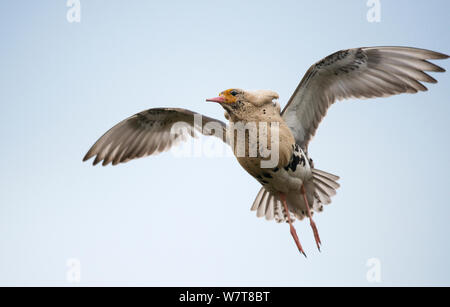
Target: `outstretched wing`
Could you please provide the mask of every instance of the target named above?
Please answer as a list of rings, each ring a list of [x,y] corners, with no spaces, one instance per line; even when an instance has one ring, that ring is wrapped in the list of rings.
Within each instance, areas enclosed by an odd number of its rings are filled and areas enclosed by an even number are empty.
[[[214,135],[224,140],[226,128],[225,123],[203,115],[185,109],[175,108],[154,108],[136,114],[124,120],[116,125],[104,134],[91,148],[84,157],[83,162],[95,156],[93,166],[103,161],[102,165],[105,166],[112,162],[113,165],[135,159],[169,150],[174,145],[180,141],[185,140],[187,136],[195,136],[195,131],[208,135]]]
[[[423,71],[444,72],[444,69],[427,61],[429,59],[447,59],[447,55],[427,50],[405,47],[372,47],[368,48],[358,48],[339,51],[327,57],[311,66],[296,89],[282,113],[284,119],[293,132],[296,142],[306,151],[308,144],[315,133],[318,126],[331,104],[338,100],[350,98],[362,98],[385,97],[402,93],[415,93],[428,90],[421,82],[437,83],[438,82]]]

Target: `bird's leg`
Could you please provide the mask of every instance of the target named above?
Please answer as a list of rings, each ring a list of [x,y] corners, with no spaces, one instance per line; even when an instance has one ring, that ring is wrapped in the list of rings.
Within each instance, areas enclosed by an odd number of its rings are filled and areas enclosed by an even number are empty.
[[[290,232],[297,246],[299,251],[306,257],[306,255],[303,249],[295,229],[292,223],[286,200],[286,196],[282,193],[279,194],[279,195],[281,202],[282,202],[286,212],[286,214],[290,228]]]
[[[320,252],[320,248],[321,242],[320,237],[318,232],[317,227],[313,219],[312,218],[311,211],[308,202],[306,192],[304,186],[305,185],[302,185],[301,190],[305,203],[306,207],[307,215],[310,220],[310,225],[313,231],[316,244]]]

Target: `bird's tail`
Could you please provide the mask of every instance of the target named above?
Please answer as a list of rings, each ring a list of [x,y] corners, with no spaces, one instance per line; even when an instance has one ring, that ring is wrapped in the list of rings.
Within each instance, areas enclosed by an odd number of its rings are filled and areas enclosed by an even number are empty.
[[[256,211],[257,217],[264,217],[265,215],[266,220],[271,220],[275,219],[276,222],[280,223],[287,220],[287,217],[285,209],[278,196],[268,191],[263,187],[262,187],[258,193],[254,202],[251,208],[251,211]],[[292,214],[290,218],[293,218]]]
[[[331,203],[331,197],[336,196],[336,191],[341,185],[337,182],[341,177],[316,169],[312,169],[313,177],[314,190],[313,195],[314,199],[313,208],[314,211],[321,212],[323,211],[323,205],[327,205]],[[313,191],[307,191],[308,193]]]
[[[313,178],[311,182],[305,183],[305,188],[308,200],[309,203],[313,212],[323,212],[323,205],[327,205],[331,203],[331,197],[336,196],[336,191],[340,186],[338,182],[339,177],[335,175],[316,169],[312,169]],[[268,220],[274,220],[279,223],[287,221],[287,214],[278,196],[262,187],[258,193],[254,202],[251,208],[252,211],[256,211],[258,217],[264,217]],[[287,197],[287,202],[292,221],[296,219],[302,220],[306,215],[306,206],[302,195],[299,190],[288,194]]]

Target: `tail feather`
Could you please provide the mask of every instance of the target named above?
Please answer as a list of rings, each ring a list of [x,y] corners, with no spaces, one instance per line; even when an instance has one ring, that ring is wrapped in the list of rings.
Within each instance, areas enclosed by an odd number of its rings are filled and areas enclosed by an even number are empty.
[[[260,204],[257,210],[257,217],[261,217],[265,216],[266,212],[266,208],[270,206],[270,200],[271,196],[269,192],[267,191],[265,191],[260,203]]]
[[[314,178],[313,180],[315,188],[316,188],[317,192],[323,193],[325,195],[323,196],[327,196],[331,197],[336,195],[336,190],[325,183],[319,179]]]
[[[337,182],[331,179],[320,174],[314,172],[314,169],[313,171],[313,177],[315,181],[319,181],[324,184],[328,187],[334,190],[338,189],[341,186]]]
[[[278,197],[272,193],[267,191],[263,186],[258,193],[256,198],[251,208],[251,211],[256,211],[258,217],[264,217],[268,220],[274,220],[278,223],[287,221],[286,211],[284,207]],[[295,220],[294,216],[291,213],[291,219]]]
[[[268,207],[266,211],[266,215],[265,215],[267,220],[273,220],[275,217],[275,209],[277,205],[277,201],[275,196],[274,195],[271,199],[271,203]],[[262,189],[264,189],[263,187]]]
[[[338,176],[316,169],[312,169],[313,177],[313,182],[315,187],[314,198],[313,210],[319,212],[323,212],[323,205],[327,205],[331,203],[331,197],[336,196],[336,191],[341,185],[336,181],[340,179]]]
[[[329,179],[333,181],[337,181],[341,178],[339,176],[331,174],[321,170],[313,168],[312,170],[313,174],[316,174]]]
[[[253,211],[257,210],[261,201],[262,197],[263,196],[265,191],[267,191],[263,188],[261,188],[257,195],[255,200],[251,208],[251,211]]]
[[[258,193],[252,206],[251,210],[256,212],[257,217],[264,217],[268,220],[274,220],[279,223],[287,221],[287,214],[290,214],[292,220],[298,219],[301,220],[305,217],[305,207],[300,192],[295,192],[297,195],[287,195],[289,211],[291,212],[287,213],[277,195],[273,194],[262,187]],[[313,177],[312,182],[305,184],[306,192],[310,201],[314,200],[311,207],[313,211],[319,212],[323,212],[323,205],[327,205],[331,203],[331,198],[336,195],[336,191],[340,186],[337,180],[341,179],[337,176],[317,169],[312,169]]]

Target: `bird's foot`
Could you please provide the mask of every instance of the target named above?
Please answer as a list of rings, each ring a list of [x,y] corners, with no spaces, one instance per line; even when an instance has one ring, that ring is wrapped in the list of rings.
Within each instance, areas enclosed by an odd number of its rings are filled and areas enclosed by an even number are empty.
[[[316,244],[319,251],[321,251],[321,249],[320,247],[322,243],[321,242],[317,227],[313,219],[312,220],[312,216],[308,201],[306,193],[304,186],[302,186],[301,190],[304,200],[308,217],[310,221],[310,225],[313,231]]]
[[[281,193],[279,194],[280,198],[285,210],[288,223],[289,223],[290,228],[290,232],[294,240],[299,251],[306,257],[307,257],[306,254],[303,249],[297,234],[296,231],[295,227],[292,225],[292,221],[290,217],[290,212],[289,212],[287,204],[285,195]]]
[[[313,231],[314,235],[314,236],[318,250],[321,251],[320,247],[322,243],[321,242],[317,227],[314,221],[311,218],[310,223],[310,225]]]
[[[290,232],[296,244],[299,251],[307,258],[306,254],[303,249],[297,234],[296,231],[296,230],[292,224],[290,224]]]

